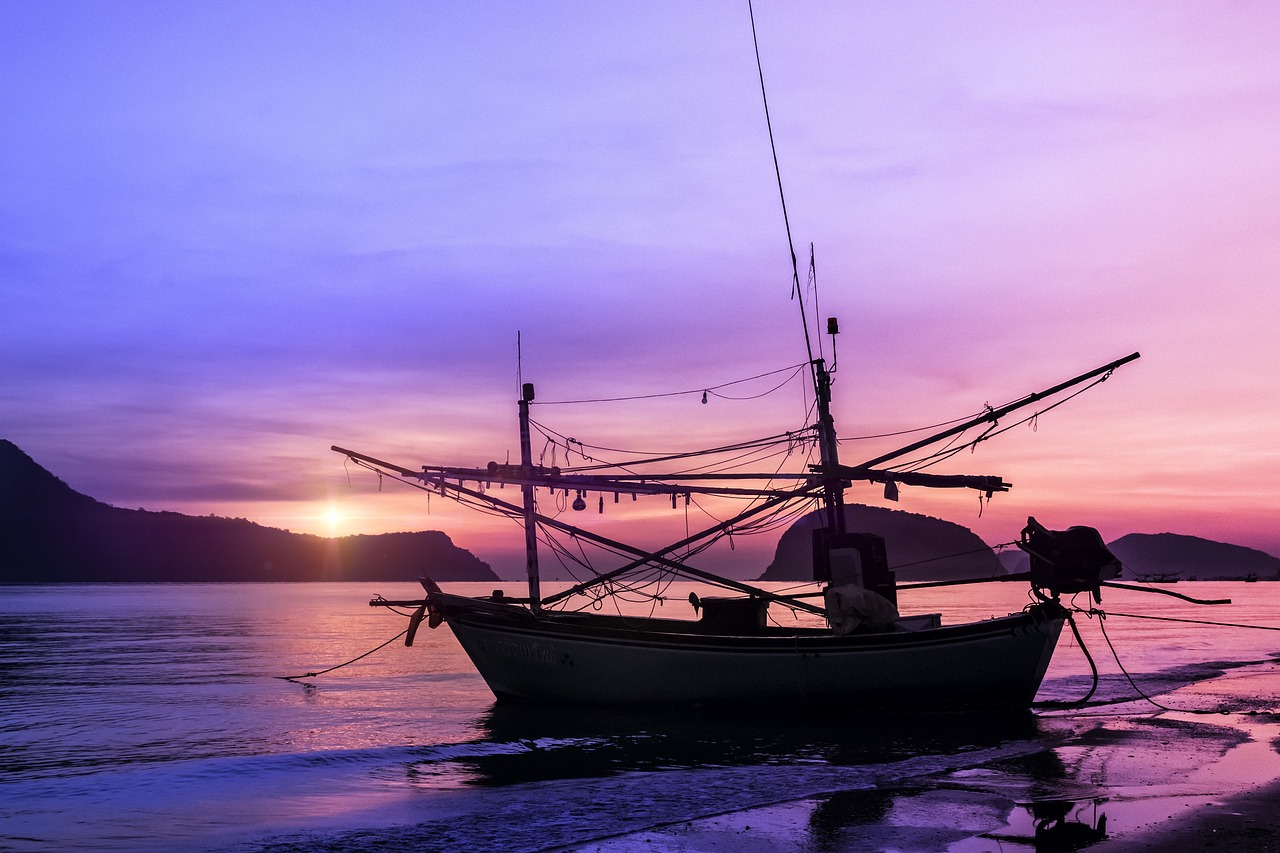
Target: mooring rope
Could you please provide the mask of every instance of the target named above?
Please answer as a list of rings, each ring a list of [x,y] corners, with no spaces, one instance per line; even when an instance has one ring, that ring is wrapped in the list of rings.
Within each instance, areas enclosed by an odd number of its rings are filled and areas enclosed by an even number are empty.
[[[1121,673],[1139,698],[1164,711],[1201,715],[1216,715],[1228,712],[1222,709],[1210,710],[1175,708],[1161,703],[1143,691],[1123,664],[1115,647],[1110,638],[1105,625],[1106,618],[1110,616],[1192,624],[1250,629],[1280,631],[1280,627],[1137,614],[1121,613],[1092,609],[1075,608],[1075,612],[1083,613],[1090,618],[1097,616],[1102,635]],[[1098,685],[1098,671],[1069,610],[1068,619],[1077,640],[1091,667],[1093,675],[1093,685],[1083,699],[1070,702],[1045,702],[1035,703],[1035,707],[1050,709],[1077,707],[1083,707],[1093,695]],[[1097,704],[1113,704],[1117,701],[1126,702],[1134,699],[1121,699]]]
[[[1105,621],[1107,614],[1102,611],[1096,611],[1099,615],[1098,624],[1104,638],[1120,671],[1139,697],[1157,708],[1168,711],[1179,711],[1184,709],[1172,708],[1161,703],[1145,693],[1136,683],[1122,663],[1116,650],[1106,630]],[[1194,710],[1186,710],[1185,713],[1200,714],[1209,714],[1217,712]],[[1087,615],[1092,616],[1094,611],[1089,611]]]
[[[328,673],[356,662],[375,653],[395,641],[405,636],[408,632],[408,627],[406,629],[373,649],[345,662],[314,672],[293,676],[272,676],[277,679],[296,682],[302,679],[311,678]]]
[[[1033,703],[1033,707],[1049,709],[1064,709],[1084,706],[1095,693],[1100,683],[1099,672],[1097,666],[1080,633],[1072,612],[1067,610],[1067,621],[1080,648],[1090,666],[1092,677],[1091,687],[1082,699],[1067,701],[1048,701]]]

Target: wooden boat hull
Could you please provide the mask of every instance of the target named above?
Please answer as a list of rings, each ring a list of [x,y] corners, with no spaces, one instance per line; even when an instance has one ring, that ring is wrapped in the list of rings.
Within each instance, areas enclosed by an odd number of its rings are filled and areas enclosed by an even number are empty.
[[[435,592],[428,598],[433,611],[442,616],[499,701],[583,704],[787,703],[802,700],[850,711],[910,710],[940,712],[978,708],[1024,709],[1030,706],[1046,671],[1066,615],[1060,606],[1046,602],[1005,618],[927,630],[839,636],[817,629],[766,629],[740,635],[710,634],[697,623],[581,614],[534,614],[514,605]]]

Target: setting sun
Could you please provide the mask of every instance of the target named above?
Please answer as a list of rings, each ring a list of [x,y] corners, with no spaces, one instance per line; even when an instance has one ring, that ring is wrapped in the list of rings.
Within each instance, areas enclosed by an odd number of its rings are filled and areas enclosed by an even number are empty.
[[[340,535],[342,526],[345,519],[344,515],[340,509],[331,502],[322,515],[327,528],[328,535],[333,536]]]

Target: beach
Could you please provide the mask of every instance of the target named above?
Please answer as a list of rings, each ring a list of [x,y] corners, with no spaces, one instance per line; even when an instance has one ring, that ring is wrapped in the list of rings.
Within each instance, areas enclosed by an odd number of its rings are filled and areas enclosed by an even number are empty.
[[[902,809],[886,820],[861,824],[856,832],[832,833],[823,843],[811,833],[815,813],[842,797],[852,813],[858,792],[846,792],[818,801],[802,801],[708,818],[567,848],[584,853],[624,853],[639,850],[697,853],[839,851],[919,850],[960,851],[1059,850],[1087,849],[1099,853],[1156,853],[1175,850],[1280,851],[1280,780],[1268,783],[1227,794],[1233,787],[1207,787],[1180,795],[1152,798],[1144,784],[1111,789],[1106,803],[1095,805],[1085,802],[1073,805],[1085,818],[1058,823],[1060,846],[1054,844],[1053,830],[1039,837],[1025,814],[1001,826],[1001,804],[993,804],[971,791],[942,788],[913,795],[919,807],[913,810]],[[1122,815],[1129,822],[1117,830],[1113,819],[1100,830],[1095,819],[1101,814]],[[865,792],[869,802],[884,792]]]
[[[1160,704],[1194,711],[1169,711],[1145,702],[1121,702],[1074,712],[1051,712],[1037,718],[1042,737],[1021,753],[955,755],[955,766],[925,777],[879,779],[876,784],[622,835],[570,848],[583,853],[624,853],[641,850],[693,853],[917,850],[962,853],[1021,850],[1088,850],[1100,853],[1150,853],[1173,850],[1280,851],[1280,719],[1275,704],[1280,693],[1280,666],[1264,661],[1160,695]],[[1067,726],[1054,736],[1052,720]]]
[[[1184,817],[1154,826],[1147,831],[1102,842],[1091,848],[1099,853],[1149,853],[1178,849],[1234,851],[1280,851],[1280,783],[1272,783],[1226,798],[1223,802],[1203,807]]]

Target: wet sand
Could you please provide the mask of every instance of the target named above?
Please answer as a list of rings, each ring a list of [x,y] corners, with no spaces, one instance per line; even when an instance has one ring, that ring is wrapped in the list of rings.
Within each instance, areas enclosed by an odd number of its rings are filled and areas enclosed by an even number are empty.
[[[655,828],[572,848],[603,853],[626,853],[637,850],[695,853],[800,853],[899,850],[980,853],[993,851],[1086,850],[1107,853],[1207,850],[1280,851],[1280,712],[1280,669],[1274,662],[1182,688],[1161,698],[1166,704],[1201,713],[1165,711],[1140,702],[1041,717],[1044,727],[1062,727],[1063,735],[1050,747],[1042,743],[1017,756],[966,763],[927,779],[904,779],[902,785],[843,791]]]
[[[1223,716],[1221,723],[1235,727],[1247,734],[1251,741],[1203,767],[1201,791],[1208,800],[1167,818],[1129,827],[1119,827],[1104,841],[1087,847],[1099,853],[1136,853],[1140,851],[1186,850],[1219,850],[1280,851],[1280,719],[1275,703],[1280,702],[1280,675],[1275,662],[1175,692],[1169,701],[1207,699],[1242,712]],[[1139,798],[1142,792],[1130,789],[1116,792],[1117,798]]]
[[[1086,850],[1095,853],[1154,853],[1158,851],[1280,851],[1280,780],[1224,797],[1203,786],[1177,795],[1151,795],[1144,784],[1109,791],[1109,796],[1071,803],[1062,822],[1040,837],[1029,806],[976,790],[951,787],[920,791],[847,791],[823,799],[798,801],[717,816],[608,839],[572,849],[597,853],[630,853],[637,850],[688,853],[848,853],[859,851],[908,850],[954,853],[989,853],[993,851]]]
[[[1221,803],[1201,808],[1184,817],[1161,824],[1144,832],[1130,833],[1089,846],[1088,850],[1098,853],[1150,853],[1175,850],[1256,851],[1280,851],[1280,783],[1274,782],[1268,785],[1229,797]]]

